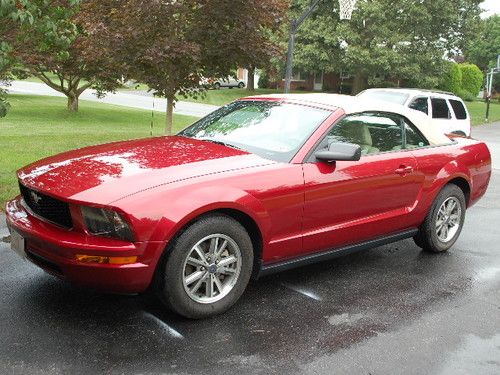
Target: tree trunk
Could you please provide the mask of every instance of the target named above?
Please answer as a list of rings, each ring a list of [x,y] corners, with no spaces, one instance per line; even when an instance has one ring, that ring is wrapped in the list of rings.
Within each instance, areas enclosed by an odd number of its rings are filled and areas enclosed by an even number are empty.
[[[248,91],[255,91],[255,67],[251,66],[246,70],[248,71],[247,88]]]
[[[79,102],[79,97],[76,93],[72,93],[67,95],[68,100],[67,101],[67,107],[68,111],[73,112],[78,112]]]
[[[169,95],[171,96],[167,96],[166,120],[165,133],[167,135],[171,135],[172,133],[173,123],[173,119],[174,99],[174,95]]]
[[[353,81],[352,90],[352,95],[355,95],[366,89],[368,86],[368,79],[366,75],[360,72],[357,72],[354,77]]]

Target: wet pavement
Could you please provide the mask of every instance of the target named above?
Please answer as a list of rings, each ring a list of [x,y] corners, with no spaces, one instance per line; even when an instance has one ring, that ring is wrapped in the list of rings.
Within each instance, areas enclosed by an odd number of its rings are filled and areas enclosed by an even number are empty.
[[[500,214],[500,170],[496,169],[486,197],[469,210],[461,237],[449,253],[434,255],[426,254],[408,240],[330,261],[263,278],[252,283],[238,304],[226,314],[204,321],[189,321],[167,312],[152,295],[122,296],[107,295],[81,289],[53,278],[29,263],[23,262],[0,241],[0,374],[89,374],[93,373],[190,374],[444,374],[500,374]],[[495,161],[500,155],[500,124],[473,129],[474,136],[490,142]]]

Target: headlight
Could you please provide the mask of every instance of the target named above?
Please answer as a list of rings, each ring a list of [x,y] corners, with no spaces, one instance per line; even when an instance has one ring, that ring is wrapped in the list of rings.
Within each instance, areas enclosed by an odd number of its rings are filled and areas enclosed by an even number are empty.
[[[89,232],[95,235],[99,235],[132,242],[134,241],[134,235],[129,225],[119,213],[109,209],[82,206],[81,209],[86,226]]]

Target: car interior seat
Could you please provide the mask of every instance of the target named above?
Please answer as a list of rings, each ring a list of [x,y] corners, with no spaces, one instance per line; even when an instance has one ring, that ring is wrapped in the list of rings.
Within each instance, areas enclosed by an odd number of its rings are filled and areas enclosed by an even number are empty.
[[[347,124],[345,124],[349,126],[343,126],[341,132],[341,136],[350,142],[356,144],[360,145],[362,154],[364,155],[369,154],[380,152],[379,148],[373,147],[372,137],[367,124],[363,122],[355,122],[350,122]]]

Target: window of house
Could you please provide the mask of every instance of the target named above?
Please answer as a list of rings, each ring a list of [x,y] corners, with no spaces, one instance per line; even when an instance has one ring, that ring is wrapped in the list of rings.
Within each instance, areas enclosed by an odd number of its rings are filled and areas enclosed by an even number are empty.
[[[446,100],[445,99],[437,98],[433,98],[431,99],[432,109],[432,117],[436,119],[450,119],[451,117],[450,111]]]
[[[450,99],[449,101],[453,109],[455,116],[458,120],[462,120],[467,119],[467,113],[463,103],[457,100]]]
[[[301,72],[297,70],[298,71],[293,71],[292,76],[292,80],[295,81],[300,81],[304,80],[304,79],[301,74]]]

